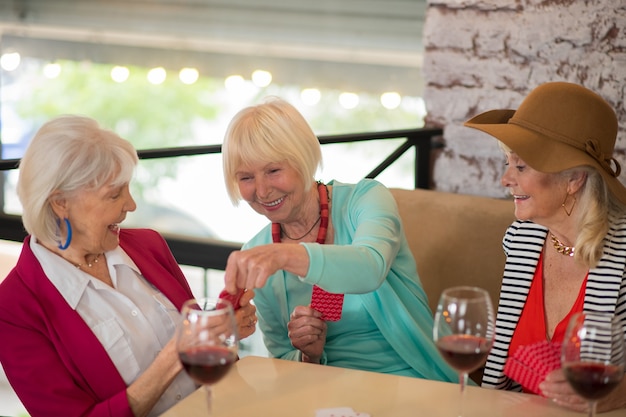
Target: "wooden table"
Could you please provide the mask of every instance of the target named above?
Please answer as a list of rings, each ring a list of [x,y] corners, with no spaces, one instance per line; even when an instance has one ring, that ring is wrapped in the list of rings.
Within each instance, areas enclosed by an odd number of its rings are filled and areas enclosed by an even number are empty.
[[[213,409],[215,417],[315,417],[316,410],[325,408],[350,407],[356,411],[367,413],[372,417],[458,417],[460,393],[458,384],[440,382],[275,359],[249,356],[238,361],[225,378],[213,387]],[[580,417],[584,414],[568,411],[539,396],[467,386],[465,394],[464,417]],[[165,413],[161,417],[204,417],[208,416],[204,389],[195,392]],[[599,414],[603,417],[626,417],[625,410]]]

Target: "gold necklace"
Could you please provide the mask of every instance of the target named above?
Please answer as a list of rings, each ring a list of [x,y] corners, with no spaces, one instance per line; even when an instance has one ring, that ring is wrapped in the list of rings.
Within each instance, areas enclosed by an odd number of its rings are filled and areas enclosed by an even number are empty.
[[[551,240],[554,248],[555,248],[557,252],[567,256],[573,257],[574,255],[575,247],[571,246],[571,247],[564,244],[552,233],[550,233]]]
[[[88,262],[85,264],[79,263],[81,264],[74,264],[76,268],[81,269],[81,267],[86,266],[89,268],[92,268],[94,264],[98,263],[99,262],[99,258],[102,254],[103,253],[98,253],[95,257],[92,262]]]

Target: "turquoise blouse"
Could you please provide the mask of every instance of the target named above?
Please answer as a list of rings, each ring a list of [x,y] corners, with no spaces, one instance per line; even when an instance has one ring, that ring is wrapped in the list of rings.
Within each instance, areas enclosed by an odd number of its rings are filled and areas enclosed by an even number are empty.
[[[301,353],[291,345],[287,328],[290,314],[297,305],[310,305],[313,284],[331,292],[345,294],[341,321],[329,322],[322,363],[327,365],[452,382],[458,382],[458,375],[441,357],[432,339],[433,317],[418,276],[415,262],[407,242],[395,201],[387,188],[374,180],[365,179],[354,185],[332,181],[331,218],[334,229],[334,244],[303,243],[310,257],[310,267],[306,276],[300,277],[281,270],[271,276],[263,288],[256,289],[255,302],[265,344],[272,357],[300,361]],[[244,249],[272,242],[270,224],[245,244]]]

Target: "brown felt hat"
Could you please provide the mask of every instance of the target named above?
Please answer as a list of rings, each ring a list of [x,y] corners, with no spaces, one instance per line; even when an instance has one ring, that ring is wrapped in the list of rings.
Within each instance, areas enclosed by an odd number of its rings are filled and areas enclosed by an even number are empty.
[[[612,157],[617,134],[618,125],[615,112],[605,100],[597,94],[579,85],[565,82],[550,82],[539,86],[529,93],[517,110],[493,110],[477,115],[463,124],[490,134],[506,145],[531,167],[537,171],[553,173],[584,165],[591,166],[597,169],[616,198],[626,205],[626,188],[618,179],[621,169],[619,162]]]

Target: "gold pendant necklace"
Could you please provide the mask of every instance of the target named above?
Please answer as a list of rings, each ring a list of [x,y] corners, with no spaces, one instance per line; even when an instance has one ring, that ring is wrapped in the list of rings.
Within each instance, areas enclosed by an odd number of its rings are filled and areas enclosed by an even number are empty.
[[[560,241],[553,233],[550,233],[551,240],[554,248],[555,248],[558,253],[568,256],[573,257],[574,255],[575,247],[571,246],[567,246]]]

